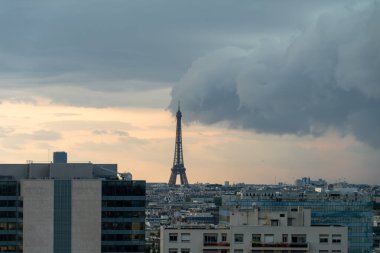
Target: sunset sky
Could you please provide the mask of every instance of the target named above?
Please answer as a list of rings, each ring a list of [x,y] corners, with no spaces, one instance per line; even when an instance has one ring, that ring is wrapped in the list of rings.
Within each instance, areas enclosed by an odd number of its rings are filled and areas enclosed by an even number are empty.
[[[313,179],[323,178],[330,182],[346,180],[355,183],[379,184],[380,172],[380,46],[380,2],[374,0],[340,1],[336,0],[306,1],[302,0],[272,1],[245,0],[241,1],[212,0],[200,1],[92,0],[72,1],[17,1],[5,0],[0,2],[0,163],[46,162],[51,159],[53,151],[67,151],[70,162],[118,163],[120,171],[130,171],[135,179],[144,179],[150,182],[168,182],[174,154],[175,120],[174,113],[180,100],[184,123],[183,130],[184,159],[189,182],[232,183],[293,183],[296,178],[309,176]]]

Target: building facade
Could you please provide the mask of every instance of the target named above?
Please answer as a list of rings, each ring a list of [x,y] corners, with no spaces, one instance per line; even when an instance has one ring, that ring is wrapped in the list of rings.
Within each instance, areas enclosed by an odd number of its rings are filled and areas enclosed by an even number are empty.
[[[118,177],[116,164],[68,163],[53,163],[31,164],[0,164],[0,252],[51,253],[64,253],[141,252],[145,252],[145,181],[131,181]]]
[[[286,191],[279,189],[267,189],[263,190],[254,190],[242,192],[240,195],[231,196],[224,196],[222,208],[220,210],[220,223],[224,224],[228,224],[231,211],[237,206],[243,209],[251,209],[254,205],[266,211],[285,211],[300,207],[311,209],[311,225],[339,225],[348,227],[349,253],[368,253],[372,252],[373,244],[373,212],[372,210],[373,204],[369,195],[361,194],[357,192],[349,193],[344,193],[337,191],[323,192],[305,191],[305,189]]]
[[[347,237],[347,227],[337,226],[311,226],[310,221],[311,221],[310,210],[299,209],[294,211],[284,212],[263,212],[258,209],[249,212],[236,210],[231,215],[231,222],[229,226],[219,227],[220,226],[192,225],[179,225],[175,226],[161,227],[161,253],[229,253],[304,253],[308,252],[323,253],[346,253],[348,248]]]

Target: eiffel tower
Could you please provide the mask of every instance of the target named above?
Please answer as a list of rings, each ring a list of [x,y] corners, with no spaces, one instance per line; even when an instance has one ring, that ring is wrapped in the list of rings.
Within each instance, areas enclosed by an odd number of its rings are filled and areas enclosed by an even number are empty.
[[[178,174],[180,178],[181,185],[188,186],[188,182],[186,174],[186,169],[184,166],[183,158],[182,137],[181,122],[182,114],[180,110],[180,104],[178,104],[178,110],[176,114],[177,121],[176,130],[175,148],[173,166],[171,170],[171,174],[168,185],[172,187],[176,185],[176,180]]]

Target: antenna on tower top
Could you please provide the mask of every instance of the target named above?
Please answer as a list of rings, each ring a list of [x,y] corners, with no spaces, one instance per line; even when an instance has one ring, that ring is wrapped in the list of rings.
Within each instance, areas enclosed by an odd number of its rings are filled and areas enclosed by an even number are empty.
[[[178,111],[180,111],[180,100],[178,100]]]

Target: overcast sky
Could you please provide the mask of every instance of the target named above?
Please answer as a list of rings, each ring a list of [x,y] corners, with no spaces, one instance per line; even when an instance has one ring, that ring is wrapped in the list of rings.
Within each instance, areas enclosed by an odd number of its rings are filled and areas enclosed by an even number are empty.
[[[22,163],[26,160],[47,160],[49,151],[66,149],[74,160],[118,163],[121,170],[129,170],[138,178],[154,181],[165,181],[169,178],[174,145],[175,120],[173,115],[180,99],[184,118],[184,156],[190,182],[222,181],[257,183],[291,182],[296,178],[306,176],[327,178],[331,182],[344,179],[354,182],[379,183],[380,171],[380,16],[380,2],[373,0],[341,1],[334,0],[318,1],[292,0],[285,1],[255,0],[230,1],[220,0],[190,1],[139,0],[25,1],[2,0],[0,4],[0,150],[0,162]]]

